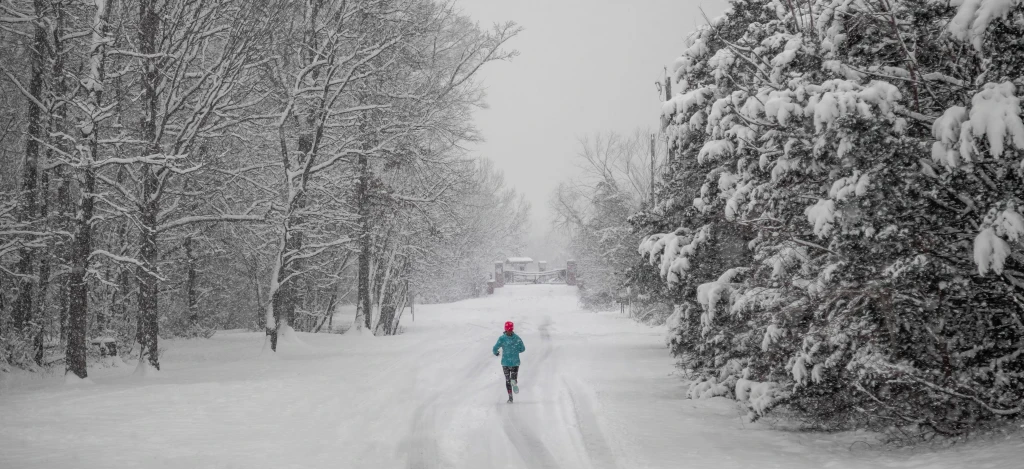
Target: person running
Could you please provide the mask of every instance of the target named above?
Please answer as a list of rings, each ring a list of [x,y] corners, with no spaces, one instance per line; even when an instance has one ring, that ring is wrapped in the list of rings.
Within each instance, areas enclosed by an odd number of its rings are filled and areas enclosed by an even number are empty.
[[[499,348],[503,351],[504,355],[501,360],[502,367],[505,378],[506,389],[508,394],[508,403],[513,403],[513,392],[518,394],[519,390],[517,379],[520,362],[519,354],[525,351],[525,346],[521,338],[514,333],[514,326],[513,322],[509,321],[504,324],[504,334],[499,337],[492,350],[494,356],[499,356]]]

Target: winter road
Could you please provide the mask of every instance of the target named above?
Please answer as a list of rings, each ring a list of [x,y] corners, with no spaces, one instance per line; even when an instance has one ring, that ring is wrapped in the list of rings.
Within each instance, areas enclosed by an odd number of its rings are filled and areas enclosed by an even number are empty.
[[[662,342],[663,329],[638,325],[620,314],[580,312],[571,286],[507,286],[490,297],[450,304],[418,307],[415,323],[407,317],[404,334],[393,337],[323,334],[283,338],[277,355],[263,351],[263,334],[243,331],[220,332],[210,339],[164,341],[163,369],[154,377],[133,376],[130,365],[90,369],[91,385],[63,385],[60,376],[0,376],[0,468],[330,468],[503,468],[626,469],[696,467],[735,468],[855,468],[996,467],[1024,453],[1024,446],[1005,443],[935,452],[901,453],[855,444],[865,436],[795,433],[771,428],[770,423],[747,424],[734,400],[685,400],[684,387]],[[505,320],[512,320],[526,345],[519,377],[521,389],[514,404],[507,404],[499,359],[490,353]]]

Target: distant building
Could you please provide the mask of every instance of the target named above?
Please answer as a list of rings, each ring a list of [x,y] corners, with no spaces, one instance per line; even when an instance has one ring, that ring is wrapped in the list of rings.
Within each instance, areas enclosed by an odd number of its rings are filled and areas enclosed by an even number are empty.
[[[534,262],[533,258],[525,257],[511,257],[506,259],[505,263],[512,267],[508,270],[519,271],[526,271],[526,267]]]

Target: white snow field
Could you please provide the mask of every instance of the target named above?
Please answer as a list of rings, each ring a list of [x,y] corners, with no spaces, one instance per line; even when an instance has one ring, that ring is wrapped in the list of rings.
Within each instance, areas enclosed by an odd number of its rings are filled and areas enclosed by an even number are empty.
[[[92,369],[89,383],[66,384],[60,376],[26,378],[11,374],[0,380],[0,468],[487,468],[951,468],[1019,468],[1024,446],[1019,432],[942,449],[891,450],[872,443],[868,434],[831,435],[784,431],[766,423],[744,424],[744,411],[729,399],[688,400],[662,339],[663,329],[639,325],[616,313],[591,313],[578,310],[573,287],[509,285],[490,297],[451,304],[418,307],[415,323],[406,318],[404,334],[393,337],[301,333],[282,343],[279,356],[265,354],[262,333],[220,332],[211,339],[165,341],[162,371],[152,376],[135,376],[131,366]],[[515,404],[507,404],[499,360],[490,351],[506,320],[513,320],[526,345]]]

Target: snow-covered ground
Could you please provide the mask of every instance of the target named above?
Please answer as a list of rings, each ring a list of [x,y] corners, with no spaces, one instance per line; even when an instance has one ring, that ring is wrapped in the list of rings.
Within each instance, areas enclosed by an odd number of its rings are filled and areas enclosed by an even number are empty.
[[[26,379],[23,375],[0,377],[0,468],[491,468],[830,468],[1017,468],[1024,457],[1024,440],[1017,434],[941,449],[890,450],[870,443],[870,435],[798,433],[771,428],[768,423],[746,424],[736,403],[728,399],[688,400],[663,343],[661,329],[638,325],[616,313],[579,312],[573,288],[562,286],[508,286],[491,297],[450,304],[418,307],[415,323],[407,320],[402,336],[378,338],[335,334],[299,334],[296,341],[284,341],[277,357],[263,353],[264,339],[261,333],[220,332],[211,339],[166,341],[162,372],[150,377],[134,376],[130,366],[91,369],[92,384],[65,385],[61,376]],[[500,364],[490,352],[505,320],[513,320],[526,345],[516,404],[507,405]]]

